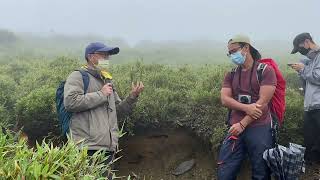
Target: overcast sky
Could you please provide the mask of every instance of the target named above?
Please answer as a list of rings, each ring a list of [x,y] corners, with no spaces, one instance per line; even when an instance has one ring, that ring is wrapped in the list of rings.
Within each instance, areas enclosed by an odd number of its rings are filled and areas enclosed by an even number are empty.
[[[75,35],[90,34],[102,35],[108,37],[120,37],[132,43],[142,40],[183,40],[206,39],[224,41],[234,34],[239,33],[247,33],[252,39],[263,40],[291,40],[298,33],[307,31],[311,33],[316,39],[320,39],[320,0],[0,0],[0,28],[3,28],[19,32],[33,32],[41,34],[46,34],[51,32]]]

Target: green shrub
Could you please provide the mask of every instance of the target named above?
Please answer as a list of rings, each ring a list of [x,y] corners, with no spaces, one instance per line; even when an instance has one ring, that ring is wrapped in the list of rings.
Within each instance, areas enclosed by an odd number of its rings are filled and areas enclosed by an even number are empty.
[[[225,129],[226,109],[220,104],[220,94],[221,84],[225,74],[231,67],[228,65],[211,65],[195,66],[187,65],[173,66],[157,64],[145,64],[141,62],[131,63],[132,64],[113,65],[111,69],[117,91],[122,98],[126,97],[130,91],[132,82],[143,81],[145,85],[145,90],[140,97],[137,105],[133,112],[130,116],[125,118],[126,122],[125,129],[131,133],[133,132],[133,127],[138,124],[146,125],[150,124],[154,125],[169,124],[187,127],[191,129],[199,135],[206,138],[215,145],[221,140],[221,133]],[[56,117],[54,97],[55,97],[55,91],[60,81],[65,80],[70,73],[74,70],[80,68],[81,64],[76,59],[72,59],[65,57],[61,57],[52,61],[44,60],[34,60],[27,63],[24,61],[17,61],[1,67],[0,76],[0,85],[4,87],[4,90],[0,97],[7,104],[3,104],[0,112],[3,119],[17,119],[19,127],[24,127],[24,131],[33,139],[40,138],[46,136],[50,133],[57,134],[59,131]],[[284,73],[288,83],[287,108],[285,123],[281,133],[281,142],[287,142],[289,141],[302,142],[302,131],[301,133],[303,108],[302,104],[303,98],[296,90],[299,85],[299,80],[295,72],[285,70]],[[6,76],[10,71],[15,72],[13,77]],[[15,111],[9,110],[15,107]],[[125,120],[121,119],[120,124]]]
[[[0,125],[4,127],[5,127],[9,126],[10,122],[11,122],[12,118],[10,114],[6,108],[2,105],[0,105]]]
[[[33,90],[39,88],[43,86],[47,86],[53,88],[57,88],[59,83],[67,78],[68,75],[73,71],[80,68],[80,66],[77,60],[64,57],[61,57],[54,60],[55,61],[41,60],[33,61],[29,63],[26,68],[26,73],[20,75],[19,83],[19,87],[17,89],[17,97],[24,97]]]
[[[0,124],[13,124],[15,123],[13,119],[14,115],[14,107],[16,100],[15,94],[16,90],[16,84],[13,79],[8,76],[9,75],[4,75],[0,74],[0,90],[1,88],[0,95]]]
[[[18,135],[14,136],[10,133],[5,135],[0,131],[0,179],[12,180],[21,179],[33,180],[34,179],[101,179],[106,179],[102,177],[102,172],[111,169],[101,163],[108,157],[103,157],[102,155],[97,153],[91,157],[87,157],[87,149],[79,150],[75,144],[71,141],[62,147],[55,147],[51,144],[48,144],[44,142],[41,145],[37,144],[35,148],[31,149],[29,148],[24,140],[18,140]]]
[[[286,109],[284,122],[283,127],[280,132],[280,141],[285,144],[289,142],[294,142],[299,144],[303,144],[303,139],[302,134],[303,134],[302,130],[303,124],[303,112],[304,114],[303,105],[303,97],[300,93],[295,90],[289,88],[287,89],[286,100]]]
[[[33,140],[47,136],[49,132],[56,134],[58,134],[58,124],[55,105],[55,88],[44,86],[30,92],[27,96],[23,97],[17,101],[16,108],[16,114],[18,123],[18,127],[23,127],[23,131]]]
[[[0,75],[0,90],[1,88],[0,95],[0,103],[9,110],[10,110],[13,108],[15,101],[14,94],[16,90],[16,85],[13,79],[8,75]]]

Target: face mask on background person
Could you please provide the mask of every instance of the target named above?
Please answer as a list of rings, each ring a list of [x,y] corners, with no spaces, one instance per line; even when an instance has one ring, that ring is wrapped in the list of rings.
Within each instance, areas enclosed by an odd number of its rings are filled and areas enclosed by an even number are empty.
[[[300,47],[298,51],[299,53],[305,56],[309,53],[311,49],[309,48],[307,49],[303,47]]]
[[[245,60],[245,55],[242,55],[241,51],[237,51],[237,52],[230,54],[230,58],[233,63],[237,65],[240,65],[244,64]]]
[[[308,42],[310,41],[304,40],[304,42],[300,44],[299,45],[298,52],[303,55],[306,56],[311,50],[309,43]],[[304,48],[307,47],[309,48]]]

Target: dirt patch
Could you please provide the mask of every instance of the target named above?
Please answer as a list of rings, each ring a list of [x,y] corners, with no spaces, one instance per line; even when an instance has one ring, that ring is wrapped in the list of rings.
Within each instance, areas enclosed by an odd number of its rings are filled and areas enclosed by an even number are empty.
[[[150,179],[164,179],[168,180],[189,179],[213,179],[214,175],[214,167],[215,161],[209,145],[204,143],[194,135],[183,129],[169,130],[170,129],[162,130],[151,129],[153,130],[146,130],[135,135],[135,136],[123,138],[120,143],[123,151],[120,153],[123,157],[116,166],[119,171],[118,175],[125,176],[135,174],[141,178]],[[195,159],[195,166],[189,171],[182,175],[178,176],[173,175],[172,173],[179,164],[185,161],[192,160],[190,159]]]
[[[152,128],[150,129],[144,128],[138,130],[134,136],[129,136],[123,137],[120,141],[120,147],[123,151],[118,154],[123,156],[116,165],[115,167],[118,171],[117,175],[126,177],[129,175],[133,175],[139,177],[136,179],[171,180],[216,180],[216,158],[218,150],[211,150],[211,145],[205,142],[193,133],[183,128],[174,129]],[[307,180],[316,180],[320,179],[320,165],[307,166],[306,173],[301,176],[300,179]],[[192,169],[181,175],[177,176],[172,174],[179,165],[184,162],[194,159],[195,163]],[[251,173],[249,161],[247,159],[241,167],[241,172],[239,173],[238,180],[251,179]]]

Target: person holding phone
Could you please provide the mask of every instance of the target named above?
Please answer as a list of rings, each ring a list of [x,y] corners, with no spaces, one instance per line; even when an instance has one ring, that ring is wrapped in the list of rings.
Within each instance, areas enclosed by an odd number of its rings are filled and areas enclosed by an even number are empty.
[[[305,56],[309,59],[304,62],[295,63],[289,66],[293,69],[298,72],[299,76],[304,83],[305,86],[304,91],[304,144],[306,148],[305,158],[307,162],[312,163],[320,163],[320,48],[313,40],[309,33],[301,33],[294,38],[293,43],[294,48],[291,53],[292,54],[299,52],[300,54]]]
[[[125,100],[121,100],[114,86],[112,77],[109,71],[109,56],[114,55],[119,53],[119,47],[109,47],[104,44],[99,42],[95,42],[88,45],[85,50],[85,57],[87,64],[81,69],[89,75],[89,83],[86,92],[84,90],[84,84],[81,72],[77,71],[72,72],[67,79],[64,88],[64,105],[67,111],[74,112],[70,120],[70,137],[78,144],[80,148],[86,147],[88,150],[88,155],[91,156],[96,152],[100,150],[107,156],[109,157],[105,162],[106,165],[110,163],[113,159],[114,155],[118,148],[119,128],[118,129],[117,115],[122,115],[131,111],[137,101],[138,97],[145,87],[141,81],[136,84],[132,84],[132,89],[130,94]],[[107,172],[108,179],[112,179],[111,173]]]

